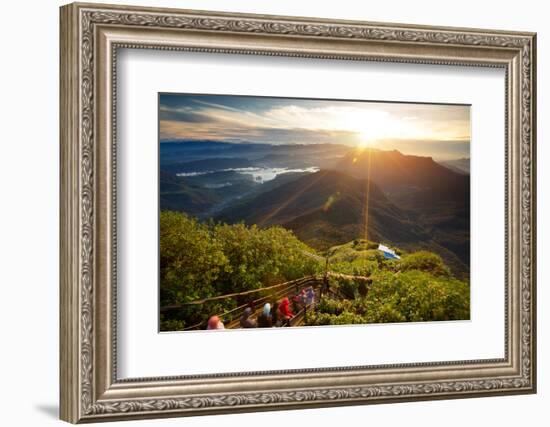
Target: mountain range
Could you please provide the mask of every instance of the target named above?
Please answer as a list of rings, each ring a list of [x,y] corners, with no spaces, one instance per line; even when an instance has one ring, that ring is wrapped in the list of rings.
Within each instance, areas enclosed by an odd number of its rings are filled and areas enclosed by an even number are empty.
[[[470,158],[461,158],[459,159],[441,161],[440,163],[444,166],[460,174],[470,174]]]
[[[363,179],[358,179],[337,171],[323,170],[315,173],[305,175],[234,205],[218,214],[217,219],[231,223],[242,221],[248,224],[256,224],[263,226],[278,224],[294,231],[301,240],[318,249],[328,249],[335,241],[344,242],[365,235],[368,192],[368,231],[370,240],[395,242],[425,240],[428,236],[423,234],[423,230],[410,221],[408,214],[392,203],[374,182]]]
[[[469,265],[470,258],[470,175],[456,172],[436,162],[430,157],[405,155],[397,151],[366,150],[360,151],[349,152],[338,164],[337,168],[357,177],[369,177],[379,185],[390,200],[402,209],[408,211],[419,225],[429,232],[434,242],[452,252],[465,266]],[[458,268],[464,269],[447,257],[448,262]]]
[[[469,270],[470,188],[469,174],[456,172],[428,157],[406,155],[399,152],[370,149],[359,150],[340,145],[320,144],[311,146],[252,144],[238,144],[206,142],[204,144],[170,143],[161,144],[160,204],[162,209],[180,210],[203,219],[210,218],[229,223],[243,222],[260,226],[280,225],[293,231],[300,240],[321,251],[338,244],[365,237],[365,228],[369,240],[388,243],[410,251],[424,249],[439,253],[456,273],[465,276]],[[312,166],[318,167],[315,172],[298,169]],[[167,156],[171,160],[162,162]]]

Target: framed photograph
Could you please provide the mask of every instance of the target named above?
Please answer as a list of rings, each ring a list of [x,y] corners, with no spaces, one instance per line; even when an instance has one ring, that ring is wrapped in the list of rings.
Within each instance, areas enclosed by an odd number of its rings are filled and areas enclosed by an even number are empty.
[[[61,213],[60,354],[61,418],[72,423],[511,394],[536,392],[536,332],[535,33],[436,27],[76,3],[61,7]]]

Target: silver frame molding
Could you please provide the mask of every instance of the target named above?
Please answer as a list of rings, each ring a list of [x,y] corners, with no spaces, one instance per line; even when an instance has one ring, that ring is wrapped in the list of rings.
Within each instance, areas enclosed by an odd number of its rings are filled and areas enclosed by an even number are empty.
[[[60,66],[61,210],[60,225],[60,418],[71,423],[300,408],[528,393],[536,392],[536,270],[535,101],[536,37],[533,33],[329,20],[76,3],[61,7]],[[236,54],[289,56],[362,61],[382,61],[504,68],[507,81],[502,93],[506,100],[506,216],[505,351],[504,359],[298,370],[160,378],[117,379],[116,354],[116,62],[118,48],[179,50]]]

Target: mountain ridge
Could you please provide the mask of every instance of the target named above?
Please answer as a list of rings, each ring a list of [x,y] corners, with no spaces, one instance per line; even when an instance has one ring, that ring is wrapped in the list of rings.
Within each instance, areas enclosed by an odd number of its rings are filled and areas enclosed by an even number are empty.
[[[254,156],[246,156],[224,159],[220,151],[213,150],[206,158],[200,156],[187,162],[163,165],[168,171],[161,170],[161,207],[187,212],[202,219],[212,217],[216,220],[231,223],[243,222],[260,226],[280,225],[293,231],[303,241],[322,251],[330,246],[364,236],[366,203],[366,194],[369,193],[368,237],[378,241],[401,245],[407,250],[427,249],[439,252],[456,271],[467,271],[469,264],[470,177],[453,171],[428,157],[406,155],[396,150],[356,149],[347,148],[342,156],[324,162],[328,165],[315,173],[281,174],[262,184],[253,182],[252,175],[224,169],[229,166],[269,167],[264,163],[293,161],[314,163],[314,159],[306,160],[312,152],[318,157],[326,143],[315,147],[306,146],[307,156],[302,158],[284,150],[277,153],[267,151],[255,152]],[[180,169],[199,173],[176,177]],[[209,166],[209,159],[217,161],[212,170]],[[277,167],[290,167],[278,163]]]

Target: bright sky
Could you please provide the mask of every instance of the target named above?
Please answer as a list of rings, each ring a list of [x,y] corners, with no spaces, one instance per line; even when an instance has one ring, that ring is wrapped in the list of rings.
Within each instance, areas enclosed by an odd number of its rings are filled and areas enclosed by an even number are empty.
[[[437,159],[449,159],[469,157],[470,129],[470,107],[463,105],[420,104],[283,98],[224,95],[210,95],[160,94],[160,137],[162,141],[183,140],[211,140],[281,144],[337,143],[357,147],[370,146],[386,150],[396,149],[406,154],[431,156]]]

